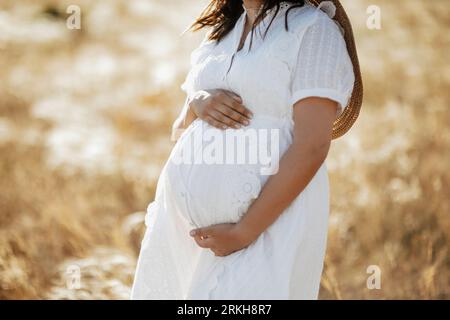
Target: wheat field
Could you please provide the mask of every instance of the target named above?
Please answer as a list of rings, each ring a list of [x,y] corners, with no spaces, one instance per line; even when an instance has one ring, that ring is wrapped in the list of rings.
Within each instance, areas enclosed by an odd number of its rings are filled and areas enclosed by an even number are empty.
[[[189,67],[189,53],[200,41],[202,34],[180,34],[207,2],[179,0],[98,0],[40,0],[0,0],[0,299],[128,299],[143,228],[144,210],[154,195],[158,174],[173,145],[169,135],[172,122],[180,110],[184,97],[179,87]],[[327,253],[320,294],[320,299],[450,299],[450,263],[449,254],[450,220],[450,67],[448,60],[450,49],[450,2],[446,0],[423,1],[419,0],[344,0],[344,5],[353,21],[365,86],[365,98],[359,121],[346,136],[334,142],[328,158],[331,192],[331,211]],[[67,7],[74,4],[81,8],[81,30],[71,30],[66,27]],[[368,5],[377,5],[381,10],[381,30],[371,30],[366,25]],[[369,266],[376,266],[381,272],[381,288],[368,289]],[[70,287],[74,272],[80,275],[78,286]]]

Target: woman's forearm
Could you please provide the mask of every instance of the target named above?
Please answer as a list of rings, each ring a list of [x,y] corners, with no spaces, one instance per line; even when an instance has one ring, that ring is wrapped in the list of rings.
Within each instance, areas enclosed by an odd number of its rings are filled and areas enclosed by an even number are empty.
[[[176,141],[180,137],[182,133],[197,117],[190,106],[192,99],[188,96],[187,95],[182,111],[178,117],[174,122],[172,126],[172,140]]]
[[[243,229],[248,236],[255,239],[270,226],[305,188],[312,179],[326,158],[330,144],[326,143],[318,146],[306,141],[292,144],[280,160],[279,171],[268,179],[258,198],[255,201],[241,220],[238,227]]]

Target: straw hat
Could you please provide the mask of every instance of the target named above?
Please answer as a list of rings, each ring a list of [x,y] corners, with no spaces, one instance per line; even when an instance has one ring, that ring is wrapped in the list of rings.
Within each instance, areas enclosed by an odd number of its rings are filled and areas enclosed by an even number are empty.
[[[313,5],[317,7],[333,3],[336,9],[333,19],[338,22],[344,32],[344,37],[349,55],[352,61],[355,78],[354,88],[351,97],[347,106],[341,114],[336,120],[333,125],[332,139],[335,139],[340,137],[348,131],[354,123],[358,117],[362,103],[363,95],[363,86],[359,63],[352,27],[348,17],[344,9],[339,0],[330,0],[326,1],[322,0],[307,0]]]

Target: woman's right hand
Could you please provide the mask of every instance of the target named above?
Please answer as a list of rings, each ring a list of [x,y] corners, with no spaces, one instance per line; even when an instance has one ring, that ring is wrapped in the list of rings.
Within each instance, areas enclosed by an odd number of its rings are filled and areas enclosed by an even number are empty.
[[[235,128],[240,128],[249,124],[253,115],[252,112],[242,105],[242,100],[239,96],[232,92],[220,89],[216,89],[212,90],[202,90],[197,92],[190,98],[189,107],[196,116],[213,126],[220,129]]]

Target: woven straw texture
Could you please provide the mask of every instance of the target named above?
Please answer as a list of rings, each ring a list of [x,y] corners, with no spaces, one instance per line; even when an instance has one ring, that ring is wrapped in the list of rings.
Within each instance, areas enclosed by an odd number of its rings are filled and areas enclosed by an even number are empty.
[[[355,77],[355,82],[352,94],[348,104],[342,113],[336,120],[333,125],[332,139],[335,139],[340,137],[346,133],[352,126],[355,122],[359,115],[363,98],[363,86],[359,63],[352,27],[349,19],[344,9],[339,0],[329,0],[336,6],[336,13],[334,18],[341,26],[345,32],[344,36],[348,52],[352,61]],[[312,5],[317,6],[325,0],[308,0]]]

